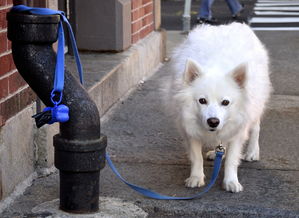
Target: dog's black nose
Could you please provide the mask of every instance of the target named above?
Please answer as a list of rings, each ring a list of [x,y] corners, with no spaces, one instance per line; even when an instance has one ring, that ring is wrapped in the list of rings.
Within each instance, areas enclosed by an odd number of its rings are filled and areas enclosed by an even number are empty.
[[[208,125],[213,128],[217,127],[219,125],[220,121],[218,118],[212,117],[214,118],[209,118],[207,121]]]

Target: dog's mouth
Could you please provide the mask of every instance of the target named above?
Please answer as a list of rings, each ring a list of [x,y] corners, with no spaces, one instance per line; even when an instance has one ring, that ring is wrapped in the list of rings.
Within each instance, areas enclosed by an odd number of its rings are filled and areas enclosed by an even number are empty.
[[[210,127],[209,131],[213,132],[217,130],[215,128],[211,128]]]

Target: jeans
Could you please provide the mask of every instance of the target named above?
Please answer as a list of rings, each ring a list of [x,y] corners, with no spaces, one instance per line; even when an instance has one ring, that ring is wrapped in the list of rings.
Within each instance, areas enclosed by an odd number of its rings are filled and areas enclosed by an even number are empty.
[[[199,12],[199,18],[204,18],[210,20],[212,17],[212,13],[211,8],[214,1],[215,0],[202,0],[202,1]],[[230,10],[232,15],[236,15],[242,8],[242,5],[237,1],[239,0],[225,0]]]

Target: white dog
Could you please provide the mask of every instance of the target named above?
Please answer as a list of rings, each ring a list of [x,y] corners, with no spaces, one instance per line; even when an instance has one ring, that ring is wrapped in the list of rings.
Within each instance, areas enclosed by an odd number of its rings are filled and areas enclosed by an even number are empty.
[[[175,51],[172,60],[174,67],[174,73],[167,92],[168,104],[175,114],[180,129],[189,145],[188,149],[191,162],[191,176],[185,180],[187,187],[199,187],[205,185],[204,178],[202,147],[207,146],[214,148],[221,143],[227,146],[223,186],[227,191],[236,192],[242,191],[244,187],[238,182],[237,169],[241,158],[242,148],[246,140],[249,139],[247,150],[243,157],[247,161],[254,161],[259,160],[259,142],[260,120],[271,91],[271,85],[269,76],[267,51],[251,29],[246,24],[233,23],[228,25],[216,26],[203,25],[196,28],[189,34],[187,38]]]

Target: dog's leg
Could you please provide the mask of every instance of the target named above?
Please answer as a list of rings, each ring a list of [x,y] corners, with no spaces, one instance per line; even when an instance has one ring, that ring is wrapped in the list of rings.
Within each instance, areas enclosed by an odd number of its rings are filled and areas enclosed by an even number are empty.
[[[189,152],[191,163],[191,172],[190,177],[185,180],[185,185],[188,187],[199,187],[204,185],[205,184],[204,179],[205,177],[203,169],[203,163],[202,148],[202,144],[198,141],[194,139],[191,139],[190,141],[190,145]]]
[[[252,129],[250,135],[248,146],[246,151],[243,157],[244,160],[247,161],[258,161],[259,159],[259,139],[260,125],[260,121],[259,121],[254,124]]]
[[[230,143],[227,149],[226,156],[225,166],[224,175],[223,186],[225,190],[233,192],[239,192],[243,190],[243,186],[239,183],[237,174],[238,166],[240,162],[240,161],[242,146],[244,142],[243,137],[239,136]]]

